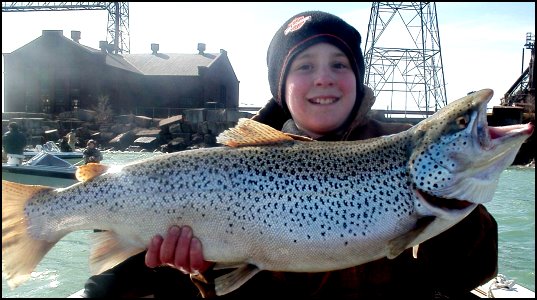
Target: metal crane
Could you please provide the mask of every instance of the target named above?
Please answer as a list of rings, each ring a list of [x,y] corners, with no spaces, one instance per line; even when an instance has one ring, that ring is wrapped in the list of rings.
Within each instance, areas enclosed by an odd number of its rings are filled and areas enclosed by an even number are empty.
[[[523,107],[526,112],[535,113],[535,98],[534,75],[534,64],[535,48],[534,50],[535,36],[533,33],[529,32],[526,35],[526,42],[523,49],[522,56],[522,64],[524,64],[524,54],[525,50],[530,50],[530,58],[528,67],[524,70],[524,69],[519,77],[509,89],[501,100],[501,105],[506,106],[516,106]]]
[[[40,11],[63,11],[86,10],[108,10],[107,36],[106,40],[108,44],[108,51],[115,54],[122,53],[130,53],[129,16],[129,2],[2,2],[2,12],[17,12]]]

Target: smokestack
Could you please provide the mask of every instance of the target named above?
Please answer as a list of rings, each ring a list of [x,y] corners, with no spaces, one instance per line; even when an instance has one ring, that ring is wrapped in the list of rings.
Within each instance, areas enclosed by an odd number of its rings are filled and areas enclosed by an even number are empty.
[[[159,44],[156,43],[152,43],[151,46],[152,53],[153,55],[157,54],[157,53],[159,50]]]
[[[99,41],[99,48],[100,48],[102,52],[106,53],[108,48],[108,42],[106,41]]]
[[[42,36],[52,36],[54,35],[59,36],[63,36],[63,30],[42,30]]]
[[[71,36],[72,40],[76,42],[77,43],[79,43],[79,41],[81,38],[81,33],[80,31],[76,31],[72,30],[71,32]]]
[[[206,45],[203,43],[198,43],[197,50],[199,51],[198,55],[199,54],[203,55],[206,48]]]

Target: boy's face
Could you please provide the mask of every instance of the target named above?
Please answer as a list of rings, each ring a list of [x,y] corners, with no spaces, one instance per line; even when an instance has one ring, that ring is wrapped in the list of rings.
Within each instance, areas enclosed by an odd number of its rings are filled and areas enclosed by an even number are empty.
[[[348,58],[339,48],[328,43],[317,43],[298,54],[291,63],[285,84],[285,97],[287,106],[298,128],[309,134],[313,138],[317,138],[339,128],[347,118],[356,101],[356,78]]]

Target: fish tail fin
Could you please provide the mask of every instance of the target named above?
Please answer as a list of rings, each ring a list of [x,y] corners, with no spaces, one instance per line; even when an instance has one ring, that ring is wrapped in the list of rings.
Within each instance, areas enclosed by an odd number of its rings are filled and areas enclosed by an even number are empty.
[[[2,271],[6,278],[7,282],[12,290],[27,280],[31,273],[49,250],[55,245],[57,241],[53,241],[37,240],[31,237],[28,231],[28,225],[26,217],[24,213],[24,208],[27,201],[38,192],[46,190],[53,190],[49,187],[34,185],[26,185],[2,180]]]

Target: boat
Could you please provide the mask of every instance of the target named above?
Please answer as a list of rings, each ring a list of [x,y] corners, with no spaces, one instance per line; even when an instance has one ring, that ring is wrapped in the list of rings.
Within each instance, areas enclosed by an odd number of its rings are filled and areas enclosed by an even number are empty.
[[[36,148],[29,148],[24,150],[23,153],[26,158],[31,158],[43,151],[54,155],[57,157],[62,159],[81,158],[83,157],[83,153],[80,151],[76,151],[62,152],[60,148],[52,141],[48,141],[48,142],[41,146],[41,145],[36,146]]]
[[[471,293],[479,298],[535,298],[535,292],[528,289],[518,284],[513,280],[508,279],[504,274],[498,274],[497,276],[486,283],[478,287],[471,291]]]
[[[45,151],[41,151],[29,160],[19,165],[6,163],[2,163],[2,172],[42,176],[72,179],[76,179],[75,175],[77,167],[74,165],[55,155]]]

